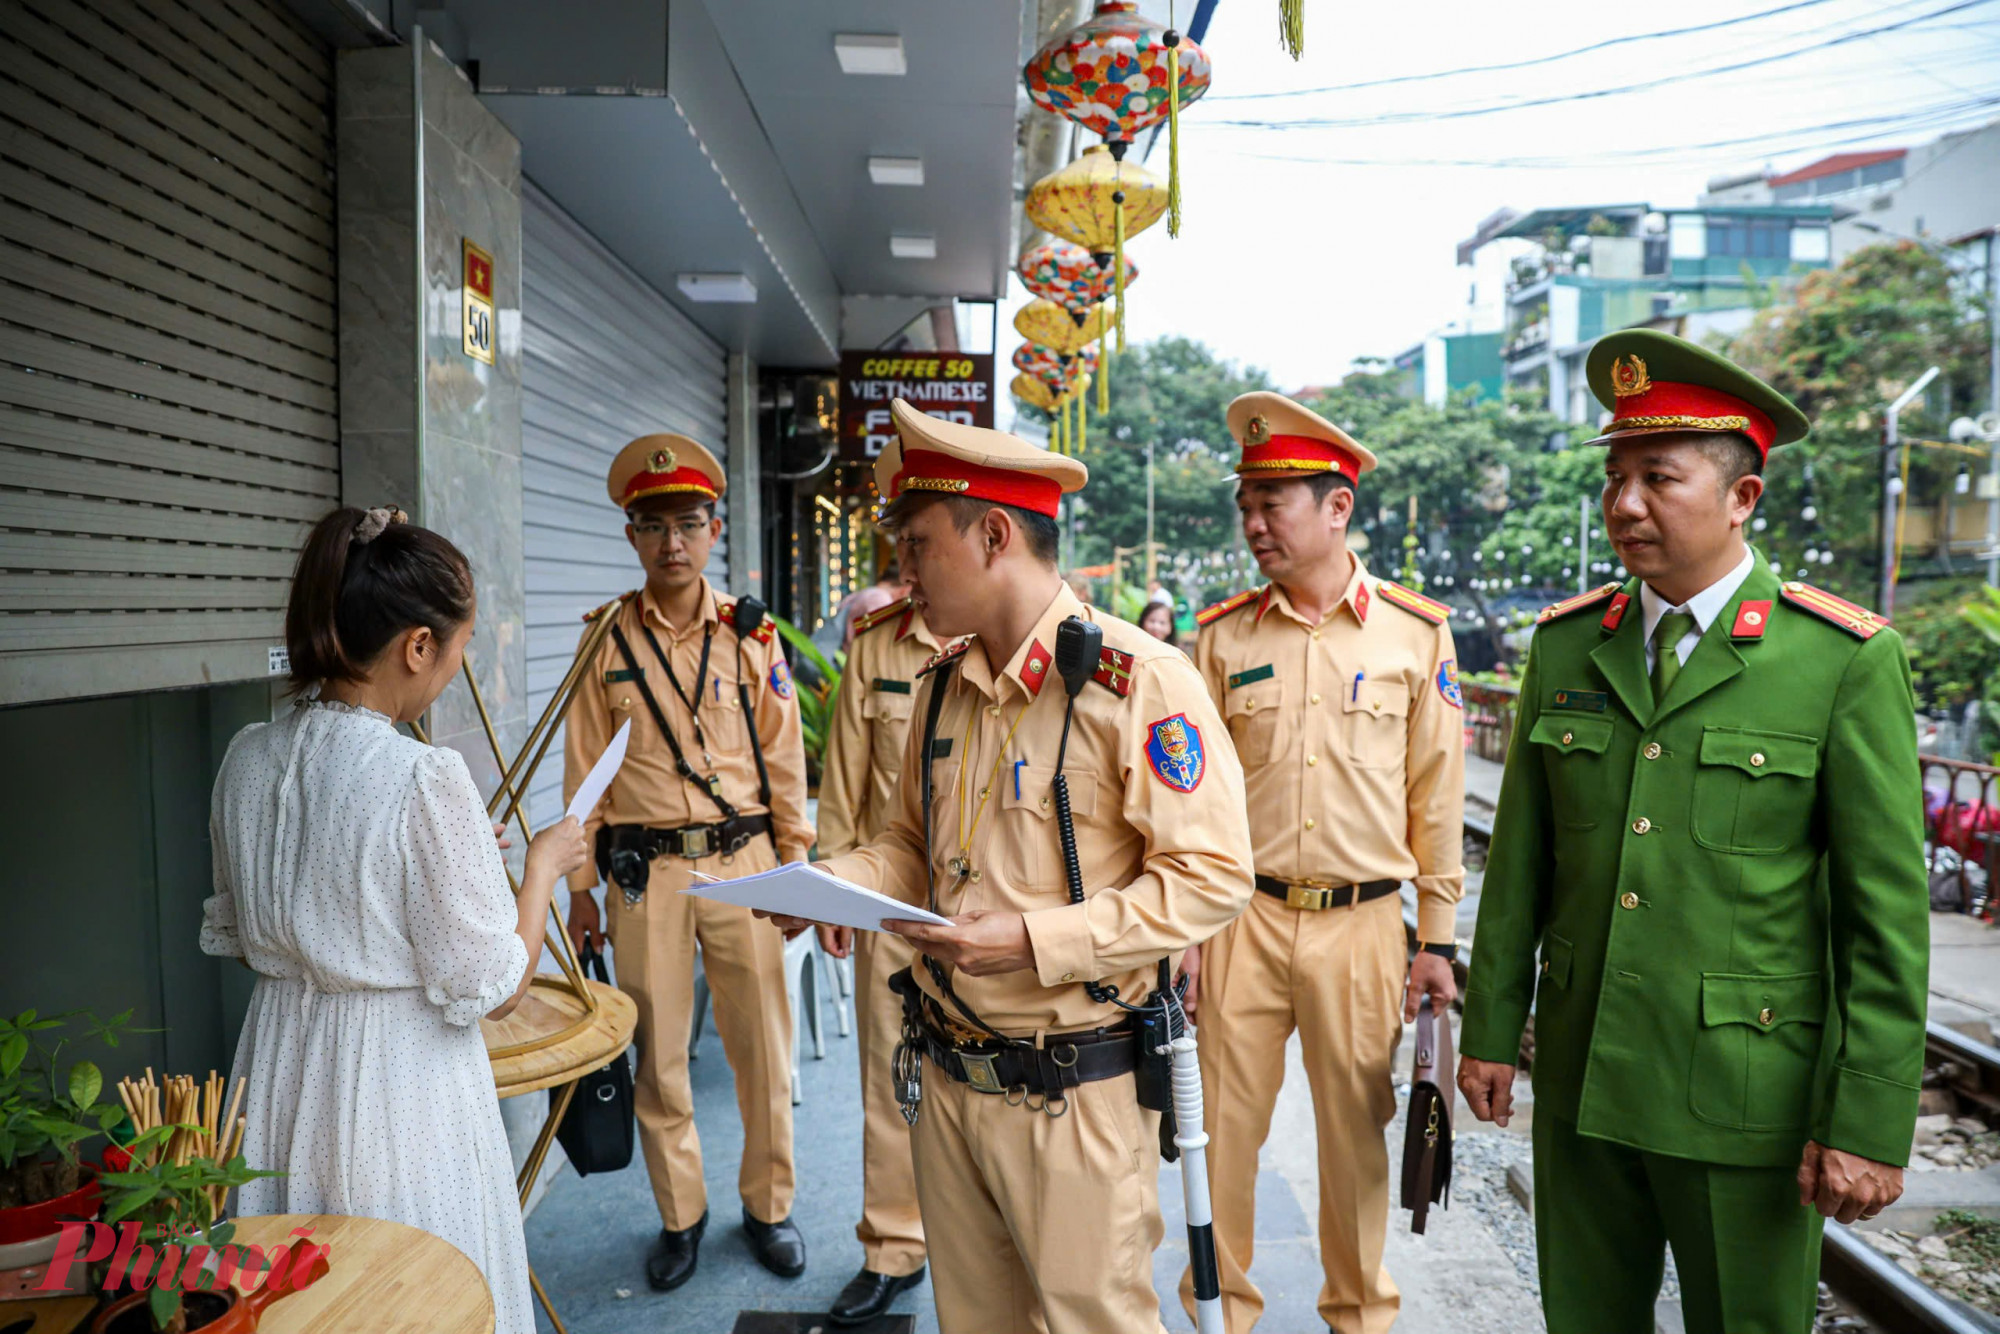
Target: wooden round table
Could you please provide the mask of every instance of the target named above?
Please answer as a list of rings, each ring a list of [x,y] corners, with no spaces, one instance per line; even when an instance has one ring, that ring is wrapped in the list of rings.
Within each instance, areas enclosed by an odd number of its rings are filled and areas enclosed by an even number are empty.
[[[310,1240],[328,1248],[329,1273],[304,1291],[287,1295],[266,1308],[258,1334],[349,1334],[362,1329],[372,1334],[493,1334],[496,1312],[483,1274],[469,1257],[442,1238],[408,1225],[369,1218],[326,1215],[273,1215],[236,1218],[235,1245],[263,1247],[266,1254],[294,1243],[293,1229],[311,1227]]]

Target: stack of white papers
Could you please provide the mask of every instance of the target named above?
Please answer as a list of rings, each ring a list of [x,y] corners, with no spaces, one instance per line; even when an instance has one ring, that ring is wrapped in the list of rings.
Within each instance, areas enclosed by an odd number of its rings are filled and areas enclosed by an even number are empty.
[[[794,863],[765,872],[723,881],[695,873],[697,880],[681,894],[840,926],[880,931],[885,920],[906,920],[949,926],[949,919],[839,878],[806,863]]]
[[[628,747],[631,722],[627,719],[579,786],[565,813],[566,817],[574,817],[583,823],[587,823],[622,765]]]

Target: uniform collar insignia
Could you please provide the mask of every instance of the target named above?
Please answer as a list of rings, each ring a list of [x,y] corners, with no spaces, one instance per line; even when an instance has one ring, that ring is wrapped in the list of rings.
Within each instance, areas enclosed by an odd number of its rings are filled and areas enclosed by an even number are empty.
[[[1028,691],[1031,698],[1037,697],[1047,678],[1052,656],[1039,639],[1031,642],[1020,671],[1019,678]]]

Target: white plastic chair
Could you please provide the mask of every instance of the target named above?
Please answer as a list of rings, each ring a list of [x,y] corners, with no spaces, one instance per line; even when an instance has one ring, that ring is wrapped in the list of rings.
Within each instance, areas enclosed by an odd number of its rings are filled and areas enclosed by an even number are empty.
[[[793,1045],[790,1072],[792,1105],[803,1103],[800,1073],[801,1030],[810,1029],[814,1059],[825,1059],[822,1001],[830,995],[835,1000],[837,1033],[845,1038],[852,1032],[847,998],[852,992],[851,960],[832,961],[819,949],[815,932],[807,930],[786,943],[784,957],[786,989],[792,1015]],[[689,1060],[698,1058],[697,1047],[705,1027],[711,997],[704,970],[696,972],[688,1048]],[[697,945],[696,957],[699,970],[701,955]]]

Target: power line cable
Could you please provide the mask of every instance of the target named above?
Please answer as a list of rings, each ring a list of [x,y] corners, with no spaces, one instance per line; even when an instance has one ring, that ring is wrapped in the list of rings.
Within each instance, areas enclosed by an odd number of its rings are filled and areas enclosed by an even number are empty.
[[[1811,53],[1853,43],[1987,4],[1994,0],[1959,0],[1942,8],[1872,28],[1856,30],[1805,47],[1694,71],[1672,74],[1618,86],[1475,107],[1444,110],[1396,112],[1360,117],[1329,117],[1282,120],[1228,119],[1204,122],[1209,125],[1277,130],[1348,128],[1461,119],[1648,91],[1680,82],[1715,77],[1770,65]]]

